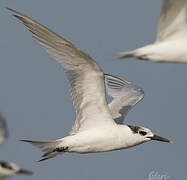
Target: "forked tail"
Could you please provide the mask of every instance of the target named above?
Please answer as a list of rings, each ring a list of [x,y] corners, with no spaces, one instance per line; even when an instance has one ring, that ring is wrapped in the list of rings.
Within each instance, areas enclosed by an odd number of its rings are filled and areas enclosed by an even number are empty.
[[[136,57],[137,55],[136,56],[136,51],[134,50],[132,51],[122,52],[117,54],[118,58],[120,59],[127,58]]]
[[[52,141],[37,141],[25,140],[21,140],[19,141],[27,142],[41,149],[44,153],[42,156],[42,157],[43,158],[38,161],[43,161],[54,157],[58,155],[63,154],[67,148],[62,147],[64,148],[59,147],[59,144],[61,144],[63,140],[61,138],[60,140]]]
[[[151,45],[147,46],[133,50],[134,51],[130,51],[118,53],[118,58],[121,59],[126,58],[130,58],[135,57],[142,60],[146,60],[150,59],[151,55],[150,57],[151,53]]]

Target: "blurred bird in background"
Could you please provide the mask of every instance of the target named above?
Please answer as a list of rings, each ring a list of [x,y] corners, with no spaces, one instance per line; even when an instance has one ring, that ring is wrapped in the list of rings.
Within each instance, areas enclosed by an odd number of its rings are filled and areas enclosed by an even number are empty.
[[[35,174],[31,171],[24,169],[21,168],[17,165],[13,163],[2,161],[0,161],[0,179],[3,179],[7,177],[12,176],[16,174],[28,175],[32,175]],[[8,131],[6,123],[6,120],[0,112],[0,144],[1,144],[7,139],[8,135]]]
[[[187,63],[187,8],[187,1],[185,0],[163,0],[163,3],[160,15],[160,19],[159,19],[157,36],[156,41],[152,44],[130,51],[126,52],[122,52],[118,54],[120,59],[125,58],[130,58],[135,57],[139,59],[149,60],[155,62],[164,62],[183,63]]]
[[[12,176],[17,174],[24,175],[33,175],[33,172],[25,169],[20,168],[19,166],[13,163],[8,162],[0,161],[0,179],[4,179],[4,178]]]

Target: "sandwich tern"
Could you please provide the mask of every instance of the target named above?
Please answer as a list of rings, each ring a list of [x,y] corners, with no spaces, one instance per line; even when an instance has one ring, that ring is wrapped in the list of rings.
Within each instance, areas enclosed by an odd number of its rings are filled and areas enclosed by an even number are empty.
[[[6,123],[6,119],[1,115],[3,114],[0,114],[0,144],[2,144],[8,136],[8,131]]]
[[[69,135],[63,138],[53,141],[39,141],[21,140],[30,143],[40,148],[44,153],[40,161],[48,159],[67,152],[88,153],[109,151],[128,148],[152,140],[156,140],[171,143],[173,142],[154,134],[147,128],[122,124],[123,118],[131,108],[133,106],[143,98],[143,91],[141,88],[137,87],[126,81],[112,75],[104,74],[100,67],[96,63],[93,59],[69,42],[36,21],[15,10],[8,8],[21,23],[23,23],[32,34],[34,38],[48,53],[52,57],[61,64],[68,78],[70,85],[72,98],[76,113],[76,120]],[[105,91],[105,82],[109,95],[114,98],[108,106]]]
[[[187,20],[186,22],[187,16],[187,1],[185,0],[163,0],[163,3],[161,11],[160,16],[157,35],[156,41],[152,44],[127,52],[125,52],[119,53],[119,57],[122,58],[128,58],[135,57],[139,59],[150,60],[154,62],[164,62],[183,63],[187,63]]]
[[[0,179],[4,179],[4,178],[12,176],[16,174],[25,175],[33,175],[33,172],[25,169],[20,168],[19,166],[13,163],[8,162],[0,161]]]

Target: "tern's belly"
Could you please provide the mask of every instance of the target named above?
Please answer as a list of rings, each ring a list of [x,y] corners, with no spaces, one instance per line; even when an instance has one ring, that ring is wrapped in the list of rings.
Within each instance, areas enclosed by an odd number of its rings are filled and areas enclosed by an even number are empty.
[[[69,153],[70,152],[87,153],[98,152],[112,151],[113,150],[124,148],[124,143],[122,143],[121,139],[116,133],[110,132],[96,132],[94,134],[89,132],[89,133],[82,134],[72,137],[72,139],[68,142],[70,143],[68,149]]]
[[[155,61],[160,61],[160,62],[164,61],[173,62],[187,62],[187,43],[183,41],[167,41],[169,42],[159,43],[149,47],[153,47],[147,50],[151,51],[149,52],[148,53],[148,59]]]

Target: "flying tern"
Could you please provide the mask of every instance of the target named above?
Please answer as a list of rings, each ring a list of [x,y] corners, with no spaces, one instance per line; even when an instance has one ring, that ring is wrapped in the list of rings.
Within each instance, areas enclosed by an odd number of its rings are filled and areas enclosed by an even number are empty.
[[[2,161],[0,161],[0,179],[4,179],[4,178],[12,176],[16,174],[25,175],[33,175],[33,172],[25,169],[20,168],[19,166],[13,163]]]
[[[119,57],[122,58],[128,58],[135,57],[139,59],[149,60],[155,62],[164,62],[183,63],[187,63],[187,20],[186,22],[187,16],[187,0],[163,0],[163,3],[160,16],[157,35],[156,41],[152,44],[127,52],[125,52],[119,53]]]
[[[155,140],[171,143],[173,142],[154,134],[147,128],[129,125],[124,125],[122,124],[124,117],[131,108],[133,106],[143,98],[143,90],[120,78],[106,74],[106,76],[94,60],[74,45],[36,21],[15,10],[8,8],[21,23],[23,23],[32,34],[34,38],[48,53],[51,56],[61,64],[68,78],[70,85],[72,98],[76,113],[76,120],[69,135],[63,138],[53,141],[39,141],[21,140],[27,142],[28,142],[40,148],[44,153],[40,161],[48,159],[67,152],[88,153],[109,151],[128,148],[148,141]],[[114,99],[107,105],[105,90],[105,84],[109,94]]]

